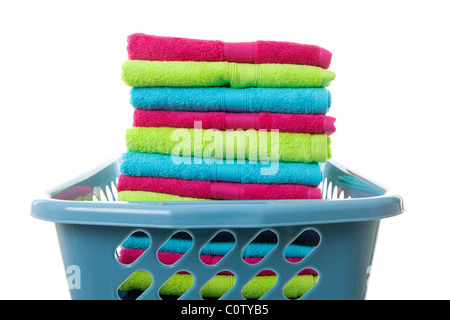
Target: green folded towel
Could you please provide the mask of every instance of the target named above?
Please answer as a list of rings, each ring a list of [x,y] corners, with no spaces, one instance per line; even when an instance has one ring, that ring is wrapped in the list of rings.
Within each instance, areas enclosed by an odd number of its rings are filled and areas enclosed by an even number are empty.
[[[219,275],[215,276],[201,288],[200,293],[203,298],[219,298],[233,287],[235,283],[235,275]],[[256,276],[245,285],[242,290],[242,294],[245,299],[258,299],[277,283],[277,276],[273,275],[267,275],[265,276]],[[194,279],[192,275],[187,273],[176,273],[160,288],[159,295],[181,296],[194,284]],[[292,280],[287,283],[283,289],[283,294],[290,299],[295,299],[302,296],[318,282],[318,276],[312,275],[296,275]],[[144,291],[148,289],[152,282],[152,278],[150,274],[144,271],[135,271],[119,288],[119,290],[126,291],[131,291],[135,290]]]
[[[253,130],[244,130],[227,131],[162,127],[134,127],[128,129],[126,135],[126,143],[129,151],[149,153],[172,154],[188,157],[193,156],[197,157],[227,159],[245,159],[253,161],[310,162],[325,162],[331,158],[330,137],[324,134],[315,134],[280,132],[264,132]]]
[[[122,191],[118,193],[118,197],[119,201],[192,201],[207,200],[211,199],[204,199],[198,198],[184,197],[176,195],[166,194],[153,192],[143,191]]]
[[[228,62],[202,62],[180,61],[158,61],[128,60],[122,64],[122,80],[130,86],[138,87],[159,86],[190,87],[230,87],[234,88],[257,87],[327,87],[335,78],[335,72],[318,67],[306,65],[280,64],[251,64]]]

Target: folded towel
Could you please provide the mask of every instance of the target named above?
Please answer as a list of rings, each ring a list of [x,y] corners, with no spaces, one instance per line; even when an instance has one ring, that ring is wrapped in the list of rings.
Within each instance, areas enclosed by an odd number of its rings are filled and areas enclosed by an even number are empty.
[[[292,241],[292,244],[295,244],[309,246],[317,246],[320,241],[320,235],[315,230],[311,229],[305,230]],[[252,241],[252,243],[277,243],[278,239],[277,235],[271,230],[264,230],[257,235]],[[227,231],[221,231],[214,236],[211,240],[211,242],[234,242],[235,238],[233,234]],[[173,238],[180,239],[191,240],[192,238],[190,234],[184,231],[180,231],[173,235]],[[141,232],[135,232],[132,236],[148,237],[145,233]]]
[[[320,235],[315,230],[311,229],[305,230],[299,235],[291,242],[293,244],[309,246],[318,246],[320,239]],[[276,244],[278,241],[278,237],[273,231],[269,230],[263,230],[250,242],[255,243],[267,243]],[[233,234],[227,231],[221,231],[214,236],[210,241],[213,242],[235,242],[235,238]],[[146,233],[137,231],[133,233],[131,237],[138,239],[136,243],[145,243],[142,248],[147,248],[150,244],[150,239]],[[179,231],[171,237],[175,239],[186,240],[192,240],[192,236],[188,233],[183,231]]]
[[[177,195],[160,193],[144,191],[123,191],[118,193],[118,201],[125,201],[129,202],[134,201],[197,201],[206,200],[210,201],[212,199],[206,199],[186,197],[182,197]]]
[[[132,152],[128,151],[122,155],[122,160],[120,168],[120,172],[129,176],[143,176],[156,177],[175,178],[191,180],[249,183],[280,184],[301,184],[314,186],[318,186],[322,180],[322,169],[318,163],[277,162],[278,169],[272,174],[264,174],[264,168],[269,168],[271,164],[264,164],[260,162],[253,163],[247,160],[230,160],[231,163],[206,163],[204,158],[187,157],[173,156],[161,154]]]
[[[246,258],[255,257],[264,257],[277,245],[274,243],[257,243],[251,242],[246,246],[242,252],[242,256]],[[235,242],[209,242],[200,250],[200,255],[209,255],[224,256],[235,246]],[[161,252],[167,252],[183,254],[187,252],[192,246],[192,240],[171,238],[158,250]],[[284,256],[287,258],[304,258],[316,247],[314,246],[303,245],[297,244],[289,244],[284,251]],[[121,245],[122,248],[131,249],[137,249],[146,250],[150,244],[150,238],[132,235],[125,240]]]
[[[286,114],[274,113],[236,113],[214,112],[188,112],[158,111],[134,109],[133,127],[166,127],[189,128],[194,128],[196,122],[200,122],[203,129],[215,129],[219,130],[236,129],[275,130],[282,132],[311,133],[326,133],[328,136],[335,132],[335,118],[323,115]]]
[[[126,135],[126,142],[128,151],[137,152],[180,155],[180,151],[184,151],[182,156],[200,156],[205,158],[240,159],[267,161],[298,162],[325,162],[331,157],[330,138],[324,134],[315,134],[265,131],[245,130],[223,131],[208,129],[188,129],[163,127],[159,128],[145,127],[134,127],[128,129]],[[267,146],[266,151],[262,146]]]
[[[216,275],[204,286],[201,289],[200,293],[203,298],[219,298],[233,287],[236,279],[233,275]],[[317,283],[319,277],[314,275],[297,275],[290,281],[289,281],[283,289],[283,293],[287,298],[294,299],[301,297]],[[258,299],[277,283],[277,275],[270,276],[256,276],[245,285],[242,290],[242,294],[245,299]],[[186,292],[194,283],[194,277],[190,274],[185,274],[177,273],[170,278],[159,290],[160,295],[180,296]],[[152,278],[150,274],[144,271],[135,271],[119,288],[119,290],[129,292],[135,290],[144,291],[149,288],[152,282]]]
[[[217,182],[194,180],[190,180],[171,178],[128,176],[120,173],[117,189],[118,192],[125,191],[148,191],[152,192],[172,194],[184,197],[229,200],[268,200],[291,199],[321,199],[321,188],[296,184],[255,184],[251,183],[243,184],[239,183]]]
[[[234,88],[257,87],[327,87],[335,78],[335,73],[331,71],[314,66],[286,64],[249,64],[229,62],[203,62],[181,61],[158,61],[128,60],[122,64],[122,79],[127,85],[139,87],[152,86],[210,87],[230,87]]]
[[[120,252],[118,259],[119,262],[127,265],[132,263],[138,259],[145,251],[144,249],[133,249],[123,248]],[[167,252],[163,252],[159,251],[157,254],[158,260],[162,263],[166,265],[171,265],[175,263],[182,258],[184,254],[180,253]],[[202,262],[208,265],[214,265],[218,263],[225,255],[207,255],[203,254],[199,256]],[[263,257],[243,257],[244,261],[249,264],[257,264],[262,261]],[[263,270],[257,274],[257,276],[276,275],[272,270]],[[318,275],[314,269],[304,269],[299,272],[299,274],[309,274]],[[292,263],[298,263],[304,259],[300,257],[292,257],[290,258],[286,258],[286,260]],[[232,274],[231,272],[227,271],[222,271],[218,274]],[[178,273],[186,273],[185,271],[181,271]]]
[[[246,63],[270,63],[301,64],[319,66],[326,69],[330,65],[332,54],[326,49],[313,45],[302,44],[290,42],[274,41],[234,42],[224,42],[216,40],[206,40],[148,35],[141,33],[136,33],[129,36],[127,48],[128,52],[128,58],[134,60],[179,61],[226,61]]]
[[[249,88],[237,89],[221,87],[206,87],[202,88],[188,87],[132,87],[130,91],[131,103],[133,107],[140,109],[156,110],[179,111],[216,112],[245,112],[249,113],[258,112],[266,112],[296,114],[326,114],[329,110],[331,103],[331,95],[329,90],[325,88]]]

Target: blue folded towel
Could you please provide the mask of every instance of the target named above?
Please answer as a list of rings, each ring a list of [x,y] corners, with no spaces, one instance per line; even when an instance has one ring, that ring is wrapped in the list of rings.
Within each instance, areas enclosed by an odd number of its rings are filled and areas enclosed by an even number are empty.
[[[205,162],[205,158],[194,158],[168,155],[132,152],[127,152],[122,155],[122,161],[120,170],[123,174],[131,176],[144,176],[185,179],[190,180],[215,181],[245,183],[282,184],[301,184],[314,186],[318,186],[322,180],[322,167],[317,163],[301,163],[289,162],[265,163],[234,160],[223,161],[223,163],[211,162]],[[264,167],[268,172],[261,171]]]
[[[304,231],[292,241],[292,244],[296,244],[310,246],[317,246],[320,241],[320,236],[317,231],[312,229],[308,229]],[[269,230],[264,230],[257,235],[251,242],[258,243],[277,243],[278,239],[277,235],[273,232]],[[234,235],[227,231],[221,231],[214,236],[211,240],[211,242],[234,242],[235,240]],[[192,238],[190,234],[183,231],[179,231],[171,237],[179,239],[191,240]],[[133,235],[142,236],[146,236],[146,233],[137,232]]]
[[[325,88],[248,88],[238,89],[218,87],[205,88],[179,87],[132,87],[130,93],[132,106],[139,109],[177,111],[220,112],[265,112],[299,114],[326,114],[330,108],[331,100],[331,96],[329,90]]]
[[[277,245],[274,243],[249,243],[244,249],[242,253],[242,257],[264,257]],[[162,252],[185,253],[192,247],[192,240],[171,238],[158,250]],[[233,242],[208,242],[201,250],[200,255],[225,255],[234,247],[235,243]],[[131,235],[122,244],[122,248],[135,249],[145,249],[149,247],[150,243],[150,238],[146,236],[139,236]],[[284,252],[284,257],[289,258],[304,257],[310,253],[316,246],[309,246],[292,244],[287,246]]]

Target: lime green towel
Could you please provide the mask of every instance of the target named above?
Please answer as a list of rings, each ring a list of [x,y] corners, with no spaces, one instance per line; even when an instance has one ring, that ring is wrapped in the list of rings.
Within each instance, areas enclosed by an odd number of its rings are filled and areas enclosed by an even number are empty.
[[[315,134],[280,132],[264,132],[253,130],[244,130],[227,131],[162,127],[134,127],[128,129],[126,135],[126,143],[129,151],[137,152],[180,155],[188,157],[194,156],[196,157],[228,159],[244,159],[258,161],[305,162],[325,162],[331,158],[330,137],[324,134]]]
[[[122,79],[127,85],[137,87],[160,86],[185,87],[229,87],[234,88],[257,87],[327,87],[335,78],[335,73],[329,70],[318,67],[306,65],[280,64],[251,64],[228,62],[202,62],[180,61],[158,61],[126,60],[122,66]]]
[[[211,199],[204,199],[187,197],[183,197],[175,195],[159,193],[154,192],[142,191],[122,191],[118,193],[118,197],[119,201],[192,201],[207,200]]]
[[[234,275],[219,275],[215,276],[201,288],[200,293],[203,298],[219,298],[233,287],[235,283],[235,279]],[[258,299],[277,283],[277,276],[273,275],[267,275],[265,276],[256,276],[245,285],[242,290],[242,294],[245,299]],[[319,277],[314,275],[297,275],[290,281],[289,281],[283,289],[283,293],[287,298],[294,299],[301,297],[317,283]],[[159,294],[163,295],[180,296],[186,292],[193,284],[194,280],[192,275],[187,273],[177,273],[168,280],[160,289]],[[119,288],[119,290],[126,291],[138,290],[143,291],[149,288],[152,282],[152,278],[150,274],[144,271],[135,271]]]

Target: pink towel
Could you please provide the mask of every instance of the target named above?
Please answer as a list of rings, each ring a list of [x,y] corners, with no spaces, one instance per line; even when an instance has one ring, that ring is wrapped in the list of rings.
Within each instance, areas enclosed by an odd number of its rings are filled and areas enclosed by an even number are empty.
[[[216,40],[202,40],[183,38],[148,35],[140,33],[136,33],[128,36],[128,56],[130,60],[178,61],[224,61],[244,63],[258,63],[299,64],[317,66],[326,69],[330,66],[332,54],[326,49],[313,45],[302,44],[290,42],[272,41],[261,41],[249,42],[229,43]]]
[[[194,128],[194,121],[200,121],[202,129],[215,129],[219,130],[234,129],[253,129],[257,130],[264,129],[268,130],[277,129],[282,132],[311,133],[325,133],[330,135],[336,131],[334,124],[335,118],[323,115],[289,114],[269,113],[265,112],[259,113],[242,113],[208,112],[156,111],[149,110],[135,109],[133,126],[138,127],[166,127],[189,128]]]
[[[321,199],[321,192],[320,188],[297,184],[254,184],[250,183],[246,184],[222,182],[203,181],[153,177],[129,176],[121,174],[118,182],[117,191],[147,191],[168,194],[172,194],[187,197],[207,199],[238,200],[265,200],[288,199]]]
[[[121,248],[119,257],[118,261],[123,264],[131,264],[147,250],[145,249]],[[166,265],[171,265],[178,261],[184,254],[182,253],[164,252],[158,251],[157,256],[160,262]],[[208,265],[213,265],[218,263],[224,256],[214,255],[200,255],[200,260],[204,263]],[[264,257],[243,257],[243,260],[249,264],[256,264],[260,262]],[[317,272],[313,269],[304,269],[298,274],[310,274],[317,275]],[[260,276],[271,275],[275,275],[274,271],[268,270],[264,270],[257,274]],[[286,260],[292,263],[300,262],[304,258],[286,258]],[[223,271],[218,274],[232,274],[228,271]]]

